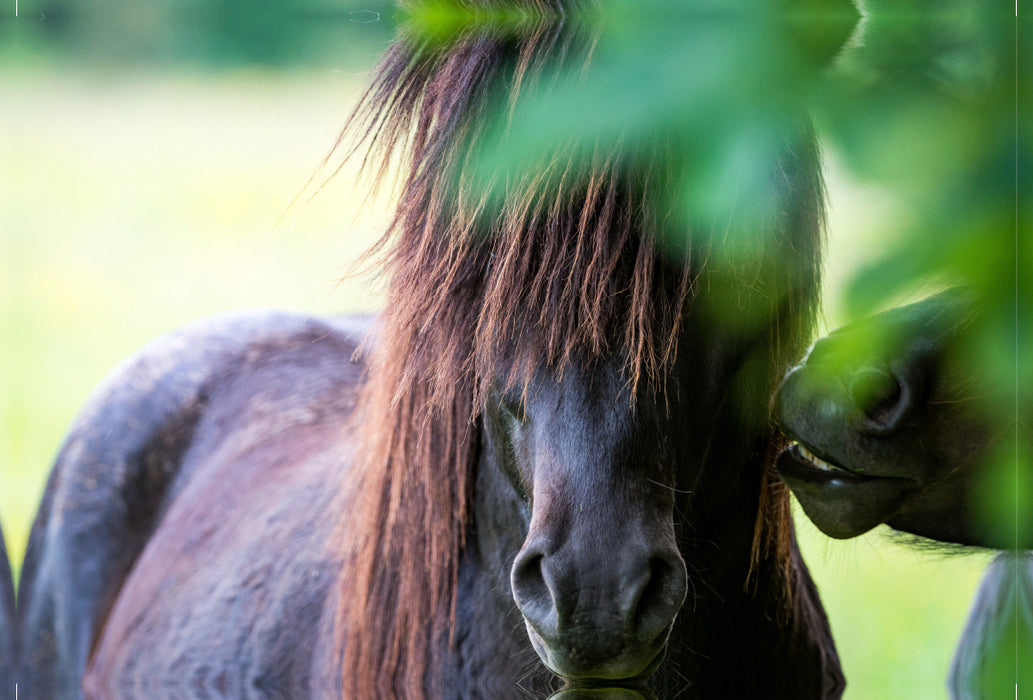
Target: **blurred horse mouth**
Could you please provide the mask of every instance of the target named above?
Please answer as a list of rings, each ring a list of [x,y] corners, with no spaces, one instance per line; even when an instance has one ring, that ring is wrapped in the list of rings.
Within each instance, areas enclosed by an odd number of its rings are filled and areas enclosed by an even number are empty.
[[[882,475],[872,475],[850,470],[814,453],[802,444],[794,441],[777,458],[776,467],[783,480],[792,490],[807,516],[826,535],[842,539],[856,536],[887,520],[897,512],[904,500],[918,485],[913,478]]]
[[[884,477],[868,476],[859,472],[852,471],[828,459],[820,457],[814,453],[802,443],[794,440],[782,452],[778,457],[776,464],[779,472],[785,476],[821,483],[836,481],[848,483],[861,483]]]
[[[836,483],[842,485],[857,485],[883,481],[896,482],[902,487],[917,485],[918,480],[911,476],[887,474],[874,474],[864,471],[851,469],[836,462],[826,456],[819,456],[801,442],[794,439],[779,455],[776,461],[776,468],[782,476],[791,479],[801,480],[817,485]]]

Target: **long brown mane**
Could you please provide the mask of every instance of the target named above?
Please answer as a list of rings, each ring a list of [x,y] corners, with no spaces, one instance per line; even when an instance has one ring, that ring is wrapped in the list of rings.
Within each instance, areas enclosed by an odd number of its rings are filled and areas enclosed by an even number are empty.
[[[555,151],[532,169],[484,183],[469,176],[496,95],[505,94],[510,104],[559,61],[576,66],[587,62],[592,43],[566,30],[558,19],[571,4],[562,0],[525,0],[544,17],[542,23],[519,37],[495,33],[458,36],[447,42],[419,42],[403,35],[388,51],[346,131],[366,143],[365,164],[383,179],[391,161],[402,163],[399,204],[390,229],[377,246],[389,276],[388,297],[361,404],[360,445],[340,530],[352,539],[338,543],[345,555],[336,622],[345,695],[356,697],[440,695],[435,692],[436,643],[448,639],[455,610],[455,582],[470,516],[470,499],[478,442],[477,419],[493,381],[511,387],[525,386],[533,369],[545,365],[560,373],[574,360],[617,355],[626,366],[631,398],[641,385],[657,385],[675,358],[683,310],[693,297],[706,246],[684,246],[679,259],[664,258],[657,245],[673,224],[664,207],[670,200],[662,147],[652,157],[632,159],[611,144],[583,153]],[[764,511],[758,515],[757,549],[788,561],[788,500],[764,469]],[[782,367],[806,331],[818,274],[798,285],[789,311],[771,324],[777,365]],[[799,195],[813,212],[821,212],[819,183]],[[820,222],[791,221],[789,225],[806,225],[817,246]],[[362,523],[362,535],[347,523]]]

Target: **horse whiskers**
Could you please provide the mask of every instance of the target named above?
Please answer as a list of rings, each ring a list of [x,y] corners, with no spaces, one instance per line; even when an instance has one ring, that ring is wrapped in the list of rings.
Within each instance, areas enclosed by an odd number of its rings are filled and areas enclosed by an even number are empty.
[[[522,662],[524,670],[518,678],[515,683],[518,689],[528,697],[536,697],[533,687],[539,684],[535,681],[542,681],[545,686],[551,679],[551,674],[544,673],[538,660],[537,656],[533,651],[529,651],[525,649],[513,655],[514,658],[521,656],[525,657]],[[524,686],[527,682],[531,687]]]
[[[700,598],[696,588],[693,575],[689,575],[687,578],[687,582],[689,587],[689,591],[685,601],[691,600],[691,612],[695,613],[696,609],[696,605]]]
[[[705,579],[702,572],[693,564],[691,557],[686,557],[685,561],[687,569],[689,569],[687,580],[692,590],[693,600],[694,606],[696,601],[702,599],[702,596],[698,595],[695,583],[697,577],[704,587],[713,593],[719,601],[724,601],[724,597],[710,584]]]
[[[985,401],[988,397],[985,395],[975,395],[971,396],[953,399],[932,400],[926,401],[927,405],[950,405],[966,403],[976,401]]]
[[[691,490],[681,490],[674,487],[657,481],[647,477],[647,481],[648,481],[656,485],[673,492],[687,495],[691,495],[695,492]]]
[[[662,677],[654,678],[653,685],[664,688],[663,700],[674,700],[689,690],[696,684],[675,666],[669,666],[664,669]],[[698,655],[689,645],[682,643],[677,645],[678,649],[685,656]]]

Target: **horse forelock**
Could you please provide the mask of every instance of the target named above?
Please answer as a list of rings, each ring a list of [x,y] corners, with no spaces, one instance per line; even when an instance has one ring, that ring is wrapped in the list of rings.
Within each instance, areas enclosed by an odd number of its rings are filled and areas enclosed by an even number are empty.
[[[668,223],[663,157],[630,159],[611,144],[597,146],[590,154],[556,151],[514,177],[484,186],[469,179],[470,161],[484,136],[484,114],[501,83],[510,95],[541,73],[545,51],[563,43],[544,31],[514,46],[509,38],[470,37],[441,48],[415,48],[401,41],[390,49],[349,127],[370,141],[365,164],[385,174],[390,158],[401,156],[405,165],[397,211],[388,231],[370,254],[380,256],[389,276],[388,296],[358,416],[362,444],[339,530],[347,561],[340,584],[336,626],[345,692],[361,698],[384,693],[420,696],[430,669],[440,666],[436,643],[454,632],[455,583],[470,512],[470,495],[479,437],[477,418],[493,385],[525,389],[537,368],[561,373],[570,365],[617,357],[628,378],[628,395],[633,401],[639,385],[660,386],[676,355],[684,308],[694,293],[693,282],[706,251],[685,246],[674,260],[660,251]],[[781,552],[788,528],[787,516],[785,492],[768,491],[758,522],[758,541]]]

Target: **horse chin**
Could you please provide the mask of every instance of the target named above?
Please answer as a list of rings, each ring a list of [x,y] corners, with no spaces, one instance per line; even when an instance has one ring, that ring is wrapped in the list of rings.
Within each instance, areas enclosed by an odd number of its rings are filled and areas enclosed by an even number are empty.
[[[860,535],[891,518],[898,513],[904,501],[919,485],[910,478],[868,475],[862,472],[848,470],[834,463],[816,457],[800,445],[794,444],[782,452],[777,459],[776,466],[781,477],[793,492],[809,519],[826,535],[840,540]]]
[[[578,640],[567,640],[558,644],[548,644],[529,624],[525,625],[534,650],[550,672],[563,679],[568,683],[567,691],[579,691],[590,690],[596,693],[606,690],[615,690],[614,686],[621,685],[620,691],[628,691],[657,670],[665,656],[667,640],[674,622],[653,642],[641,644],[619,643],[620,651],[616,653],[602,653],[585,650],[591,643],[579,644]],[[571,698],[604,697],[597,695],[572,695]],[[617,695],[613,698],[636,698],[640,695]]]

